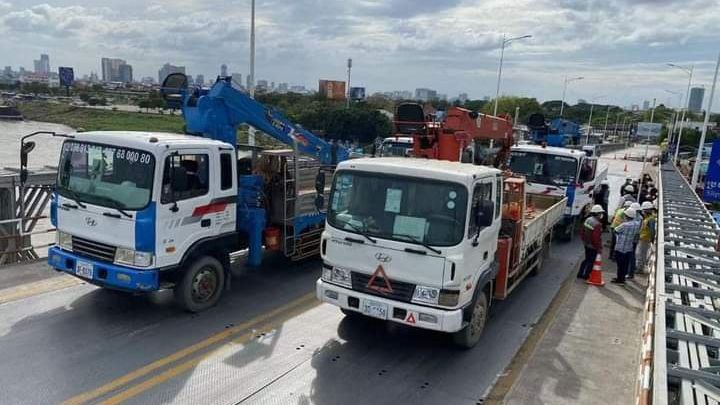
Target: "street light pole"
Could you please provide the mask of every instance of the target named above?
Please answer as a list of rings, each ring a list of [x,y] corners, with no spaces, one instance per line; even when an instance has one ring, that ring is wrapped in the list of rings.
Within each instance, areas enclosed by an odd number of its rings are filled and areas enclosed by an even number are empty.
[[[678,161],[679,148],[681,141],[684,126],[687,124],[688,119],[686,117],[684,120],[679,123],[679,132],[677,140],[675,153],[674,156],[674,164],[677,165]]]
[[[501,46],[501,54],[499,63],[497,84],[496,87],[496,94],[495,98],[493,116],[497,116],[498,105],[500,88],[501,84],[502,67],[504,58],[504,50],[507,44],[513,41],[522,39],[531,38],[533,35],[527,35],[506,39],[506,35],[504,33]]]
[[[606,116],[603,133],[603,142],[604,142],[606,137],[608,124],[610,109],[611,106],[609,104],[607,108]]]
[[[251,22],[250,45],[250,85],[249,92],[252,99],[255,95],[255,0],[251,0]],[[248,144],[251,146],[255,146],[255,128],[249,125],[248,132]]]
[[[588,122],[587,129],[586,140],[585,144],[588,145],[589,143],[589,138],[591,130],[591,123],[594,105],[594,104],[591,100],[591,107]]]
[[[643,158],[643,166],[642,170],[644,171],[648,153],[649,151],[650,138],[650,134],[648,134],[646,144],[645,152]],[[653,98],[653,106],[651,112],[650,123],[653,123],[654,119],[654,115],[656,107],[656,98]]]
[[[347,91],[346,104],[346,108],[349,109],[350,107],[350,83],[351,75],[352,63],[352,59],[348,57],[347,64]]]
[[[683,108],[681,119],[680,124],[681,122],[681,132],[682,130],[682,124],[685,120],[685,115],[689,108],[689,96],[691,84],[693,76],[694,69],[694,65],[690,65],[689,67],[679,65],[671,63],[668,63],[668,66],[679,69],[685,72],[688,76],[688,82],[685,97],[686,97],[686,101],[684,105],[687,108]]]
[[[564,109],[564,104],[568,83],[573,82],[571,81],[581,80],[585,78],[583,77],[579,77],[569,78],[566,76],[564,80],[563,92],[562,93],[561,106],[560,113],[559,117],[562,118]]]
[[[703,152],[710,112],[712,108],[713,100],[717,81],[718,73],[720,66],[720,54],[719,52],[710,94],[707,107],[705,111],[704,123],[702,129],[700,141],[693,171],[692,182],[692,188],[695,189],[697,185],[699,174],[699,170]]]

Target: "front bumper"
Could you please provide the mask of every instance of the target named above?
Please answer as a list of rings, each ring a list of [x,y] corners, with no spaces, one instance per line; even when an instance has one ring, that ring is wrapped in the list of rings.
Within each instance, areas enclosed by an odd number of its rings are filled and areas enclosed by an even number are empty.
[[[362,303],[367,300],[382,304],[387,305],[387,320],[415,327],[445,332],[455,332],[461,330],[463,326],[463,309],[445,310],[417,305],[388,299],[355,291],[326,282],[319,278],[316,283],[316,295],[319,300],[335,305],[344,309],[362,313]]]
[[[136,292],[140,291],[145,292],[154,291],[159,289],[159,275],[156,269],[139,270],[77,255],[77,254],[62,249],[56,246],[52,246],[48,252],[48,264],[57,270],[70,274],[90,283],[103,287],[114,289]],[[76,273],[77,264],[78,260],[92,264],[93,270],[91,279],[78,276]]]

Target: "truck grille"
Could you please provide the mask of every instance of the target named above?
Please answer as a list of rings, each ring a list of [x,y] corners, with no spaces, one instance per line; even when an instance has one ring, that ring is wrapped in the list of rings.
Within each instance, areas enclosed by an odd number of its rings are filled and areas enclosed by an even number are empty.
[[[73,252],[86,256],[110,262],[113,262],[115,257],[116,247],[114,246],[85,239],[74,236],[72,238],[72,244]]]
[[[387,293],[368,288],[368,284],[372,276],[370,275],[354,272],[351,273],[352,288],[353,290],[369,294],[405,302],[410,302],[416,285],[399,281],[389,280],[392,291]],[[372,285],[382,288],[386,286],[385,280],[381,277],[376,277]]]

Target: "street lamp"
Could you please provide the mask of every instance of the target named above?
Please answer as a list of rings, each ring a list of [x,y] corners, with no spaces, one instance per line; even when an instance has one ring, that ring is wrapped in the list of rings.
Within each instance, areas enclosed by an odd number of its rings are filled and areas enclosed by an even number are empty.
[[[250,44],[250,72],[249,89],[250,97],[254,99],[255,93],[255,0],[251,0],[251,21]],[[248,131],[248,144],[251,146],[255,146],[255,129],[253,126],[249,126]]]
[[[694,65],[686,66],[679,65],[671,63],[666,64],[670,67],[682,70],[688,75],[688,82],[687,86],[686,95],[685,94],[686,100],[685,105],[682,106],[683,110],[680,122],[681,124],[685,120],[685,116],[686,112],[689,108],[689,96],[690,90],[693,74],[694,69]],[[687,108],[683,107],[687,104]]]
[[[581,76],[577,77],[569,78],[566,75],[564,82],[562,97],[561,101],[560,118],[562,118],[564,108],[564,104],[567,87],[570,82],[584,79],[585,78]]]
[[[504,33],[503,35],[503,39],[501,47],[501,53],[499,65],[496,92],[493,115],[497,116],[499,94],[501,82],[502,67],[504,56],[504,50],[506,46],[513,41],[518,40],[524,39],[533,37],[530,35],[525,35],[517,37],[507,38],[507,40]]]
[[[607,97],[604,95],[600,95],[602,96],[597,96],[591,99],[591,107],[588,121],[588,125],[585,145],[589,144],[589,138],[592,127],[591,124],[592,117],[594,105],[594,101],[599,99],[602,98]]]
[[[707,107],[705,111],[703,126],[700,139],[694,167],[691,185],[694,191],[696,188],[699,175],[699,170],[701,162],[707,130],[707,128],[709,121],[709,116],[712,109],[713,100],[718,76],[718,72],[720,68],[720,54],[719,52],[712,85]]]
[[[677,126],[678,121],[680,120],[679,115],[680,117],[680,111],[682,108],[683,93],[674,91],[666,89],[664,91],[670,94],[675,95],[679,97],[678,106],[678,110],[674,114],[674,118],[671,122],[671,125],[669,127],[668,139],[669,145],[672,145],[675,130]]]

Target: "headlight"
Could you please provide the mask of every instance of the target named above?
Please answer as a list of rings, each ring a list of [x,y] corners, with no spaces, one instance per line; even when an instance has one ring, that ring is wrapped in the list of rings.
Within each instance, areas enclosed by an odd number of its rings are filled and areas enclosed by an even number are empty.
[[[332,266],[323,263],[322,268],[322,274],[321,278],[325,281],[332,281]]]
[[[440,292],[438,288],[429,287],[417,285],[414,292],[413,296],[412,301],[430,304],[438,304],[438,300]]]
[[[66,250],[71,251],[72,251],[72,236],[69,234],[58,230],[56,233],[56,242],[59,247]]]
[[[351,270],[339,267],[333,267],[331,271],[331,276],[329,281],[330,281],[336,284],[350,288],[352,288],[351,277]]]
[[[115,259],[115,263],[120,264],[131,265],[141,267],[147,267],[151,265],[153,255],[148,252],[133,251],[135,250],[124,248],[118,247],[116,250]]]

